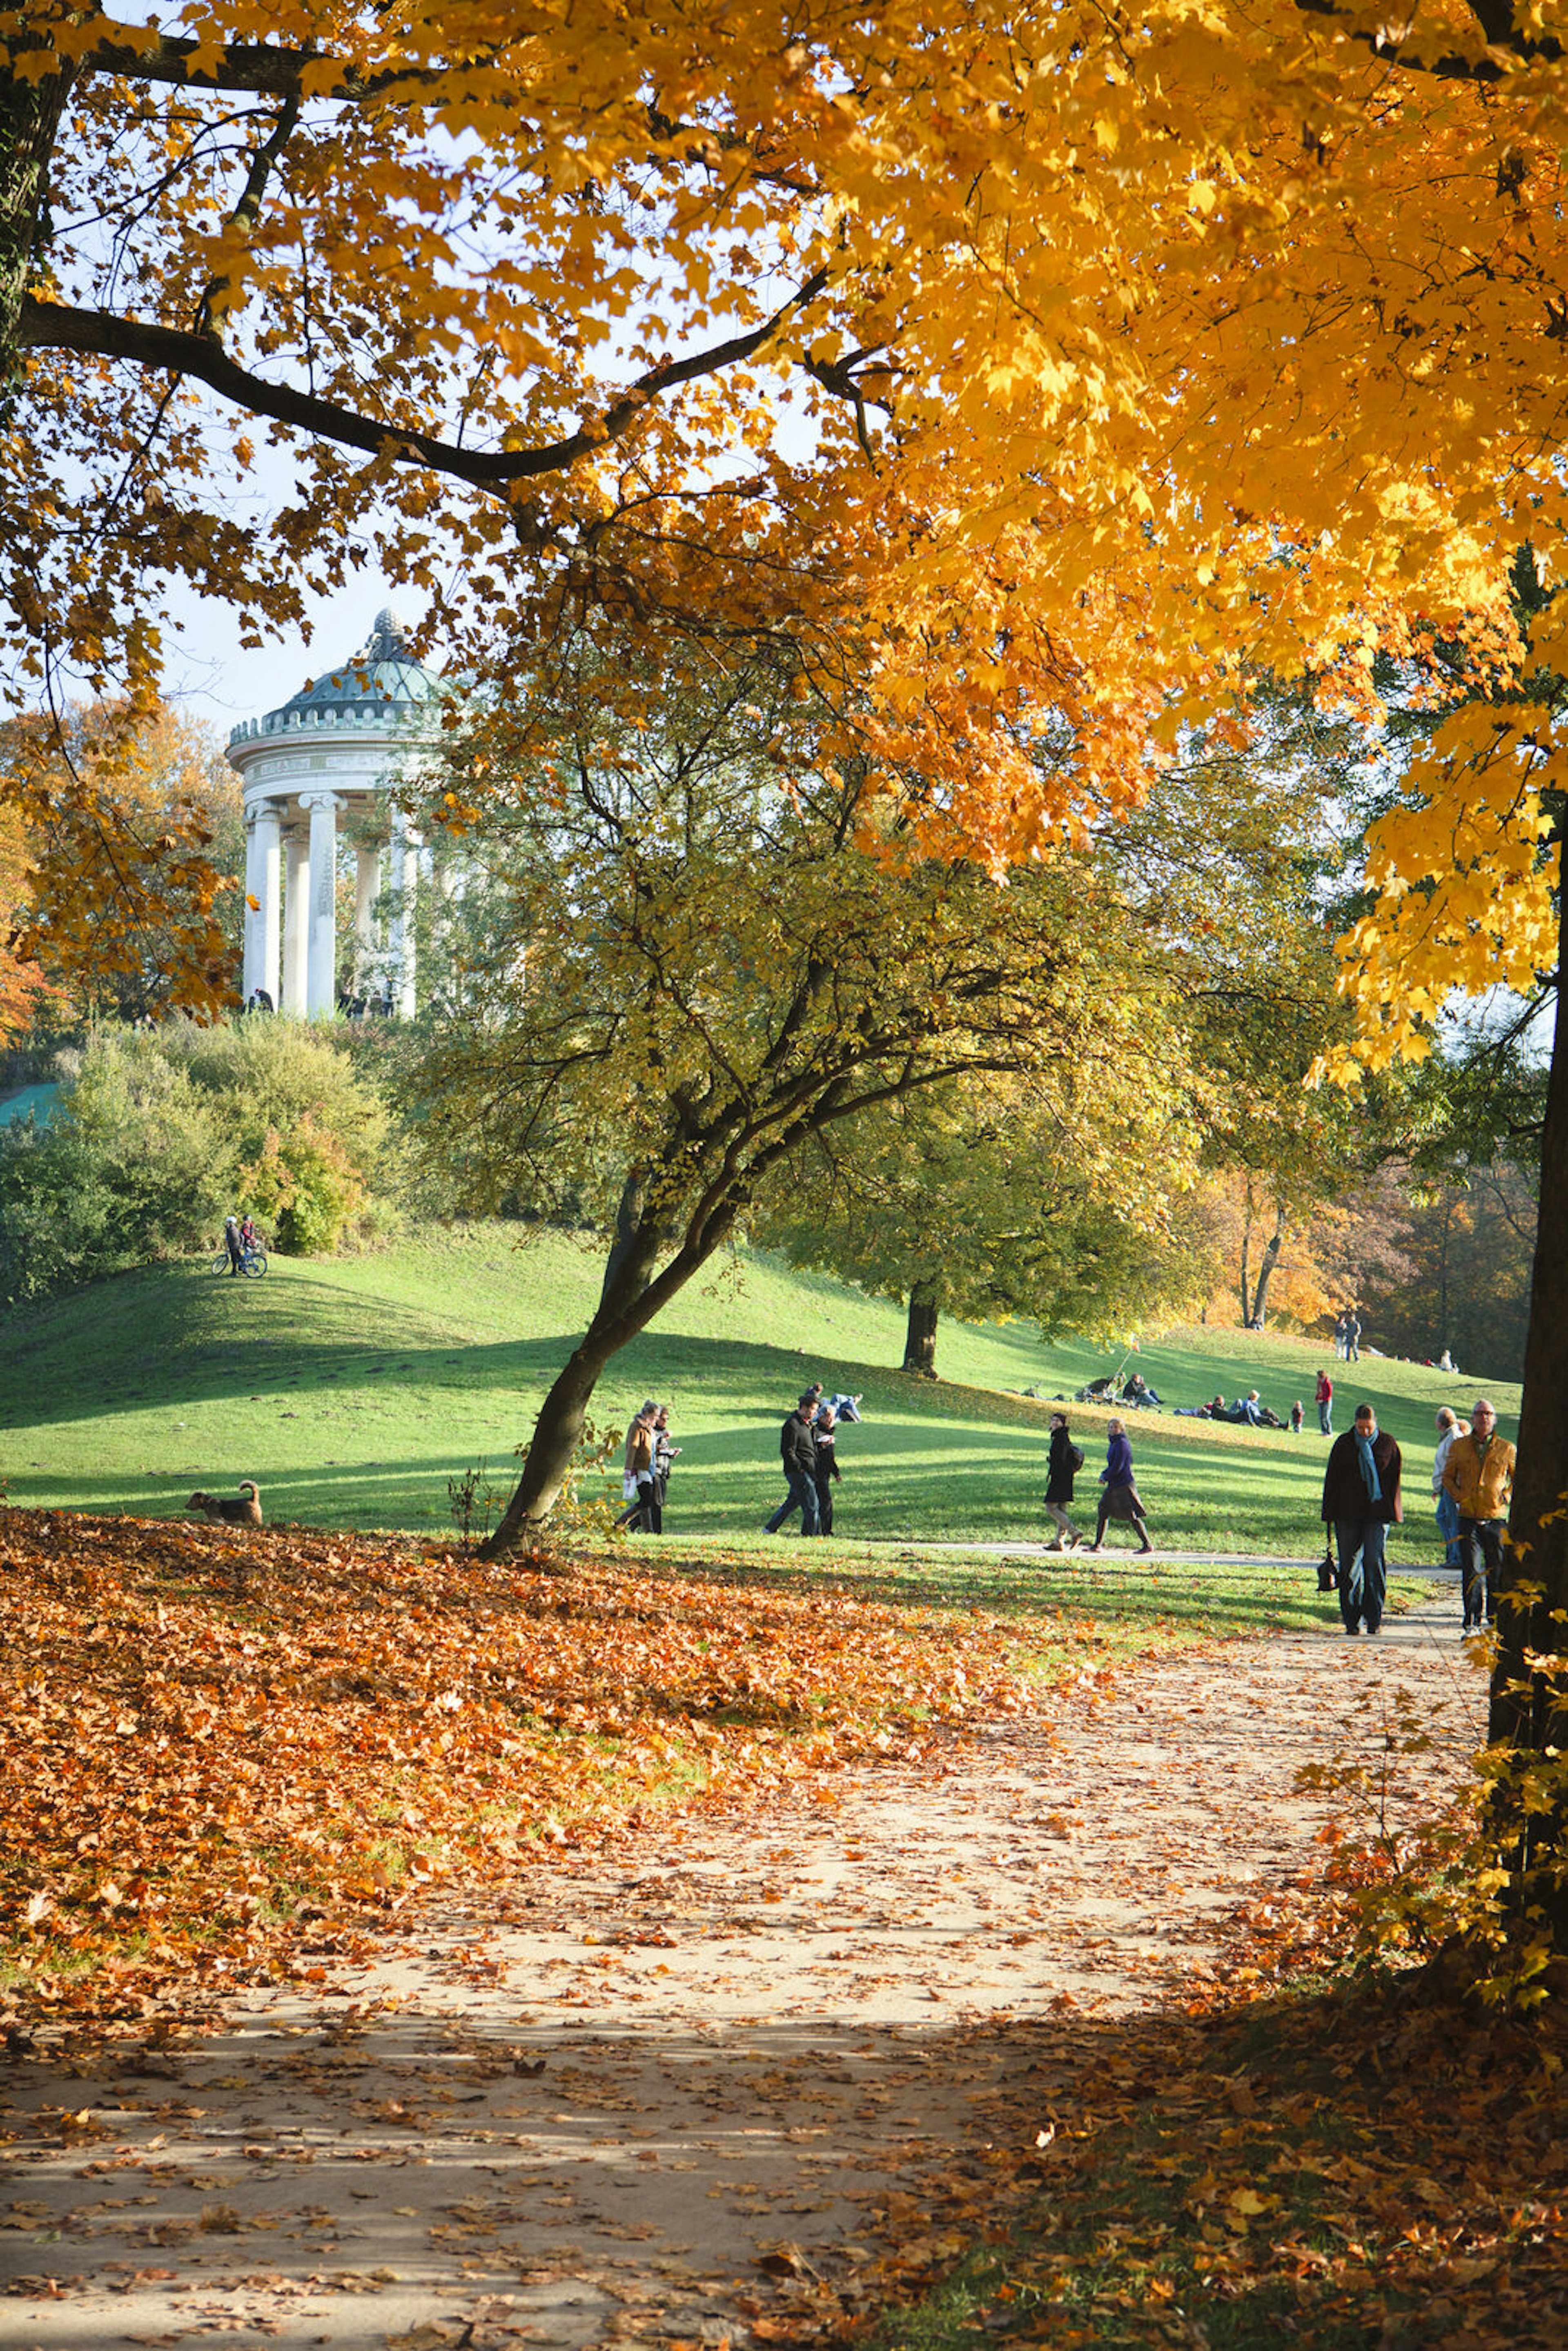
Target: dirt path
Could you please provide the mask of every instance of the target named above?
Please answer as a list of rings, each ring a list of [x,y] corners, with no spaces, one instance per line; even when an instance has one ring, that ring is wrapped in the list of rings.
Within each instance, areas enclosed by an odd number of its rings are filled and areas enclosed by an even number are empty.
[[[890,1768],[840,1782],[825,1802],[786,1798],[737,1822],[649,1827],[587,1861],[536,1868],[501,1905],[427,1917],[417,1946],[351,1970],[327,1959],[317,1996],[251,1994],[214,2038],[90,2067],[22,2062],[0,2106],[12,2163],[9,2208],[0,2206],[0,2341],[44,2351],[200,2339],[359,2346],[735,2345],[777,2339],[790,2306],[858,2271],[868,2294],[894,2240],[953,2226],[956,2251],[967,2199],[983,2205],[988,2104],[1026,2068],[1047,2085],[1064,2014],[1131,2015],[1221,1959],[1228,1916],[1307,1860],[1322,1808],[1291,1792],[1301,1762],[1353,1748],[1376,1755],[1395,1689],[1407,1688],[1439,1736],[1417,1767],[1428,1784],[1472,1747],[1484,1714],[1484,1676],[1458,1645],[1451,1593],[1407,1585],[1413,1607],[1375,1642],[1294,1635],[1126,1669],[1108,1692],[1080,1688],[1035,1719],[990,1730],[936,1772]]]

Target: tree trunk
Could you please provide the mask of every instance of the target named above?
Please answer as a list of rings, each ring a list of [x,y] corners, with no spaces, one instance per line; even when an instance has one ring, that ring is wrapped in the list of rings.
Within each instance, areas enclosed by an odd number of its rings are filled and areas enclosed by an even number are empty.
[[[483,1549],[483,1557],[497,1557],[514,1549],[540,1529],[557,1500],[582,1437],[588,1405],[603,1367],[653,1316],[671,1293],[667,1286],[653,1288],[655,1266],[671,1236],[647,1216],[645,1171],[634,1167],[625,1178],[598,1307],[587,1332],[551,1386],[534,1425],[520,1480],[496,1531]],[[715,1228],[709,1247],[695,1255],[683,1280],[718,1246],[727,1224]]]
[[[1247,1327],[1249,1314],[1249,1264],[1250,1240],[1254,1214],[1252,1188],[1249,1181],[1246,1195],[1240,1251],[1239,1296],[1240,1322],[1243,1328]]]
[[[559,1497],[581,1438],[589,1403],[601,1372],[623,1341],[596,1340],[591,1328],[555,1380],[538,1416],[528,1445],[522,1477],[496,1531],[482,1549],[481,1555],[491,1559],[507,1554],[538,1533]]]
[[[1265,1249],[1253,1295],[1248,1327],[1260,1331],[1265,1327],[1269,1287],[1281,1251],[1283,1238],[1283,1226],[1281,1217],[1276,1221],[1275,1229]]]
[[[18,368],[18,333],[23,300],[37,267],[46,214],[47,166],[69,86],[68,72],[61,70],[35,82],[0,66],[0,400],[16,385]],[[41,45],[24,31],[7,36],[14,56],[35,50]]]
[[[1446,1186],[1443,1203],[1437,1270],[1437,1333],[1440,1343],[1439,1352],[1453,1352],[1453,1338],[1449,1304],[1449,1257],[1454,1209],[1451,1193]]]
[[[1568,1945],[1568,1018],[1564,1004],[1568,970],[1567,885],[1561,893],[1558,994],[1542,1160],[1538,1224],[1514,1489],[1500,1589],[1497,1657],[1492,1678],[1489,1737],[1513,1749],[1492,1798],[1492,1817],[1500,1835],[1515,1909],[1540,1903],[1550,1921],[1559,1953]]]
[[[926,1278],[914,1285],[909,1297],[905,1346],[902,1369],[925,1377],[936,1379],[936,1346],[939,1311],[937,1289],[935,1281]]]

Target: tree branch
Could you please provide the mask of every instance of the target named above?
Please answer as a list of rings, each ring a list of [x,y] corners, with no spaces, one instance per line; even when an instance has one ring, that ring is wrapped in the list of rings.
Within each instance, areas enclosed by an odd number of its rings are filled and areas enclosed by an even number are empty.
[[[259,377],[235,361],[208,336],[24,296],[18,341],[23,348],[72,350],[193,378],[247,412],[291,425],[319,439],[443,473],[498,495],[515,484],[568,471],[579,459],[627,432],[651,401],[678,387],[754,357],[794,313],[816,298],[830,280],[826,267],[818,270],[768,319],[747,333],[648,371],[610,405],[601,418],[551,444],[523,451],[476,451]]]
[[[192,64],[200,45],[193,39],[164,37],[151,48],[105,39],[85,54],[75,68],[77,73],[110,75],[132,81],[152,82],[177,88],[230,89],[285,99],[303,98],[302,76],[306,68],[322,64],[319,52],[242,42],[226,45],[215,63],[198,69]],[[401,68],[368,76],[347,65],[337,81],[309,95],[340,102],[367,102],[400,91],[414,92],[438,87],[458,69],[447,67]]]
[[[1299,11],[1330,21],[1353,42],[1365,47],[1380,63],[1437,78],[1495,84],[1505,79],[1510,69],[1495,57],[1456,51],[1434,57],[1406,48],[1385,29],[1367,23],[1360,14],[1339,5],[1339,0],[1294,0]],[[1506,51],[1521,66],[1562,63],[1565,54],[1563,43],[1552,34],[1536,39],[1518,29],[1511,0],[1471,0],[1471,7],[1490,49]]]

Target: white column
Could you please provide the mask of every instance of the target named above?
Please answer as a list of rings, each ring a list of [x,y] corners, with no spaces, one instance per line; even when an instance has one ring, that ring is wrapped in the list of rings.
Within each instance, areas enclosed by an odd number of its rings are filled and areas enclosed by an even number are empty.
[[[381,852],[379,846],[361,844],[357,852],[355,924],[355,992],[369,995],[375,977],[375,941],[374,906],[381,891]]]
[[[280,1004],[279,975],[280,955],[279,906],[280,883],[280,807],[275,799],[264,802],[256,812],[255,822],[261,909],[258,923],[258,971],[256,984],[267,991],[275,1010]]]
[[[246,1006],[258,981],[262,900],[259,872],[260,854],[253,810],[246,815],[245,915],[243,934],[242,994]]]
[[[307,956],[309,862],[306,835],[296,826],[286,836],[287,859],[281,1009],[294,1018],[305,1019],[307,1008]]]
[[[309,876],[307,960],[307,1013],[310,1019],[332,1019],[336,1011],[336,797],[328,790],[301,795],[301,805],[309,814]]]
[[[395,1014],[407,1019],[415,1017],[415,984],[414,898],[416,881],[416,864],[413,838],[403,811],[394,807],[392,817],[390,886],[393,902],[388,938],[388,983]]]

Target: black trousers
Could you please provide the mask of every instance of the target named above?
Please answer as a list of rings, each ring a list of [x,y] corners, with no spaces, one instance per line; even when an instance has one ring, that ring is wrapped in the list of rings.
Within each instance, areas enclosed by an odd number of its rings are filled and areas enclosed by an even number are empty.
[[[1465,1625],[1476,1625],[1494,1622],[1505,1522],[1498,1519],[1477,1520],[1459,1515],[1458,1540],[1461,1554]]]

